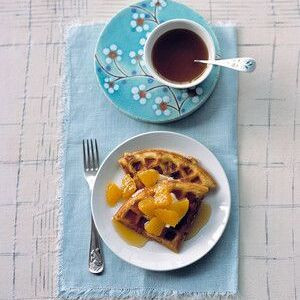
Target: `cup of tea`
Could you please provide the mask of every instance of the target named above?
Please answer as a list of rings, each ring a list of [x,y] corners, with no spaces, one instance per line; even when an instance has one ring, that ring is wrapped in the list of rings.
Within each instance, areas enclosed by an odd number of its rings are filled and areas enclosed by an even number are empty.
[[[144,57],[146,65],[149,71],[154,78],[163,84],[176,88],[189,88],[199,84],[205,80],[212,70],[213,66],[194,62],[194,60],[201,60],[215,59],[215,48],[214,43],[209,33],[204,27],[193,21],[185,19],[174,19],[165,22],[157,26],[150,34],[144,46]]]

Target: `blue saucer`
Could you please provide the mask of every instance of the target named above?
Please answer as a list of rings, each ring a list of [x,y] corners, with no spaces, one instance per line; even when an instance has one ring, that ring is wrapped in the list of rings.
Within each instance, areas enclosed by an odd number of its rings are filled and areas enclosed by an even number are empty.
[[[197,109],[206,101],[213,91],[219,76],[219,67],[215,66],[206,80],[196,87],[191,89],[177,89],[168,87],[153,79],[147,70],[143,58],[143,47],[150,32],[159,24],[172,19],[182,18],[192,20],[203,26],[210,34],[214,42],[217,56],[221,56],[219,45],[211,26],[199,14],[186,6],[170,0],[147,0],[127,7],[114,16],[101,33],[95,51],[95,71],[101,87],[107,96],[117,108],[131,117],[145,122],[162,123],[174,121],[185,117]]]

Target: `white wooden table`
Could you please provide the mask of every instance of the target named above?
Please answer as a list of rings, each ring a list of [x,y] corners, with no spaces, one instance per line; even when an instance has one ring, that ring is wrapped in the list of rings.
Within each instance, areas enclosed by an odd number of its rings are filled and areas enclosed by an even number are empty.
[[[55,298],[56,287],[57,237],[58,232],[56,195],[57,129],[58,104],[61,99],[60,85],[64,41],[62,33],[64,27],[73,22],[87,23],[105,21],[131,1],[123,0],[0,0],[0,207],[0,299],[48,299]],[[253,75],[240,75],[239,104],[240,226],[240,294],[235,298],[248,299],[300,299],[300,78],[300,0],[226,0],[187,0],[183,2],[194,8],[212,22],[230,22],[238,26],[239,55],[254,56],[258,62],[257,70]]]

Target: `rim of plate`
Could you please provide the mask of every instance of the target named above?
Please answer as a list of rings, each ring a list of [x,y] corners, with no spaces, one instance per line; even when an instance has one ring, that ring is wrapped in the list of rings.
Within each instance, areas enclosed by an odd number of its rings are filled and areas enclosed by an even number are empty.
[[[146,264],[142,265],[134,262],[123,257],[116,251],[111,248],[108,241],[104,239],[98,227],[94,212],[93,206],[95,190],[95,184],[91,194],[91,198],[90,202],[92,215],[96,229],[102,240],[109,249],[117,256],[122,260],[130,264],[143,269],[154,271],[169,271],[179,269],[187,266],[199,260],[212,250],[216,244],[222,236],[227,225],[231,211],[231,192],[229,182],[226,174],[221,164],[214,154],[205,146],[202,143],[191,137],[186,135],[174,132],[168,131],[151,131],[149,132],[145,132],[134,136],[127,139],[115,147],[105,158],[102,162],[97,172],[96,176],[95,183],[103,166],[110,157],[112,155],[121,147],[132,140],[139,138],[139,137],[156,134],[166,134],[173,135],[178,137],[185,138],[193,142],[195,142],[205,149],[215,160],[224,176],[225,182],[226,187],[227,185],[228,191],[229,200],[228,207],[228,211],[222,230],[218,232],[218,237],[214,241],[206,252],[199,257],[187,260],[179,266],[171,266],[167,268],[149,268]],[[177,254],[180,255],[180,253]]]
[[[220,77],[220,73],[221,67],[216,65],[212,67],[212,72],[215,68],[216,73],[212,83],[208,91],[198,104],[198,106],[193,107],[191,110],[172,119],[168,120],[149,120],[137,115],[131,113],[121,108],[110,98],[110,94],[102,87],[101,82],[97,73],[97,63],[95,58],[102,34],[107,28],[110,24],[113,19],[118,18],[121,13],[129,8],[134,5],[144,1],[142,0],[140,1],[136,1],[129,5],[117,11],[109,20],[105,22],[103,27],[99,35],[94,51],[94,72],[98,82],[102,91],[105,95],[108,100],[112,103],[117,110],[123,113],[129,117],[135,120],[141,121],[146,123],[157,124],[162,124],[171,123],[182,119],[189,116],[200,108],[208,99],[212,94],[215,88]],[[185,7],[196,13],[199,17],[203,19],[205,23],[209,26],[210,31],[205,28],[208,32],[212,39],[215,46],[215,56],[221,56],[221,51],[219,42],[213,29],[211,24],[200,14],[194,9],[180,2],[175,0],[171,0],[172,2]],[[203,82],[208,79],[207,77]]]

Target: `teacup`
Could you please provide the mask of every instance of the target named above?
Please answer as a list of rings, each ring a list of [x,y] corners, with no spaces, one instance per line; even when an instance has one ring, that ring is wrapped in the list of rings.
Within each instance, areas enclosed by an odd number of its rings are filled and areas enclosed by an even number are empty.
[[[174,20],[167,21],[157,26],[150,34],[144,46],[144,57],[147,68],[154,78],[163,84],[176,88],[189,88],[199,84],[206,79],[212,70],[213,66],[211,65],[202,65],[198,75],[189,80],[181,81],[171,79],[159,72],[157,65],[153,58],[153,52],[158,53],[164,50],[158,47],[163,44],[160,42],[163,38],[167,39],[167,33],[173,32],[174,34],[176,29],[181,29],[176,32],[192,32],[191,34],[193,38],[197,38],[202,41],[206,47],[206,51],[207,57],[198,58],[196,53],[194,58],[188,60],[197,65],[192,65],[194,69],[199,68],[194,59],[215,59],[215,46],[210,34],[208,32],[204,27],[193,21],[185,19],[172,19]],[[171,64],[178,64],[178,58],[177,61],[167,62],[165,68],[169,66],[169,70],[176,69],[176,65]],[[173,40],[170,36],[169,41],[177,41],[173,33]],[[173,44],[167,50],[171,53]],[[178,44],[176,50],[175,43],[173,49],[178,52]],[[178,69],[178,75],[180,75],[180,69]],[[184,50],[181,54],[184,55]],[[189,48],[189,45],[185,46]],[[181,63],[183,60],[180,60]]]

